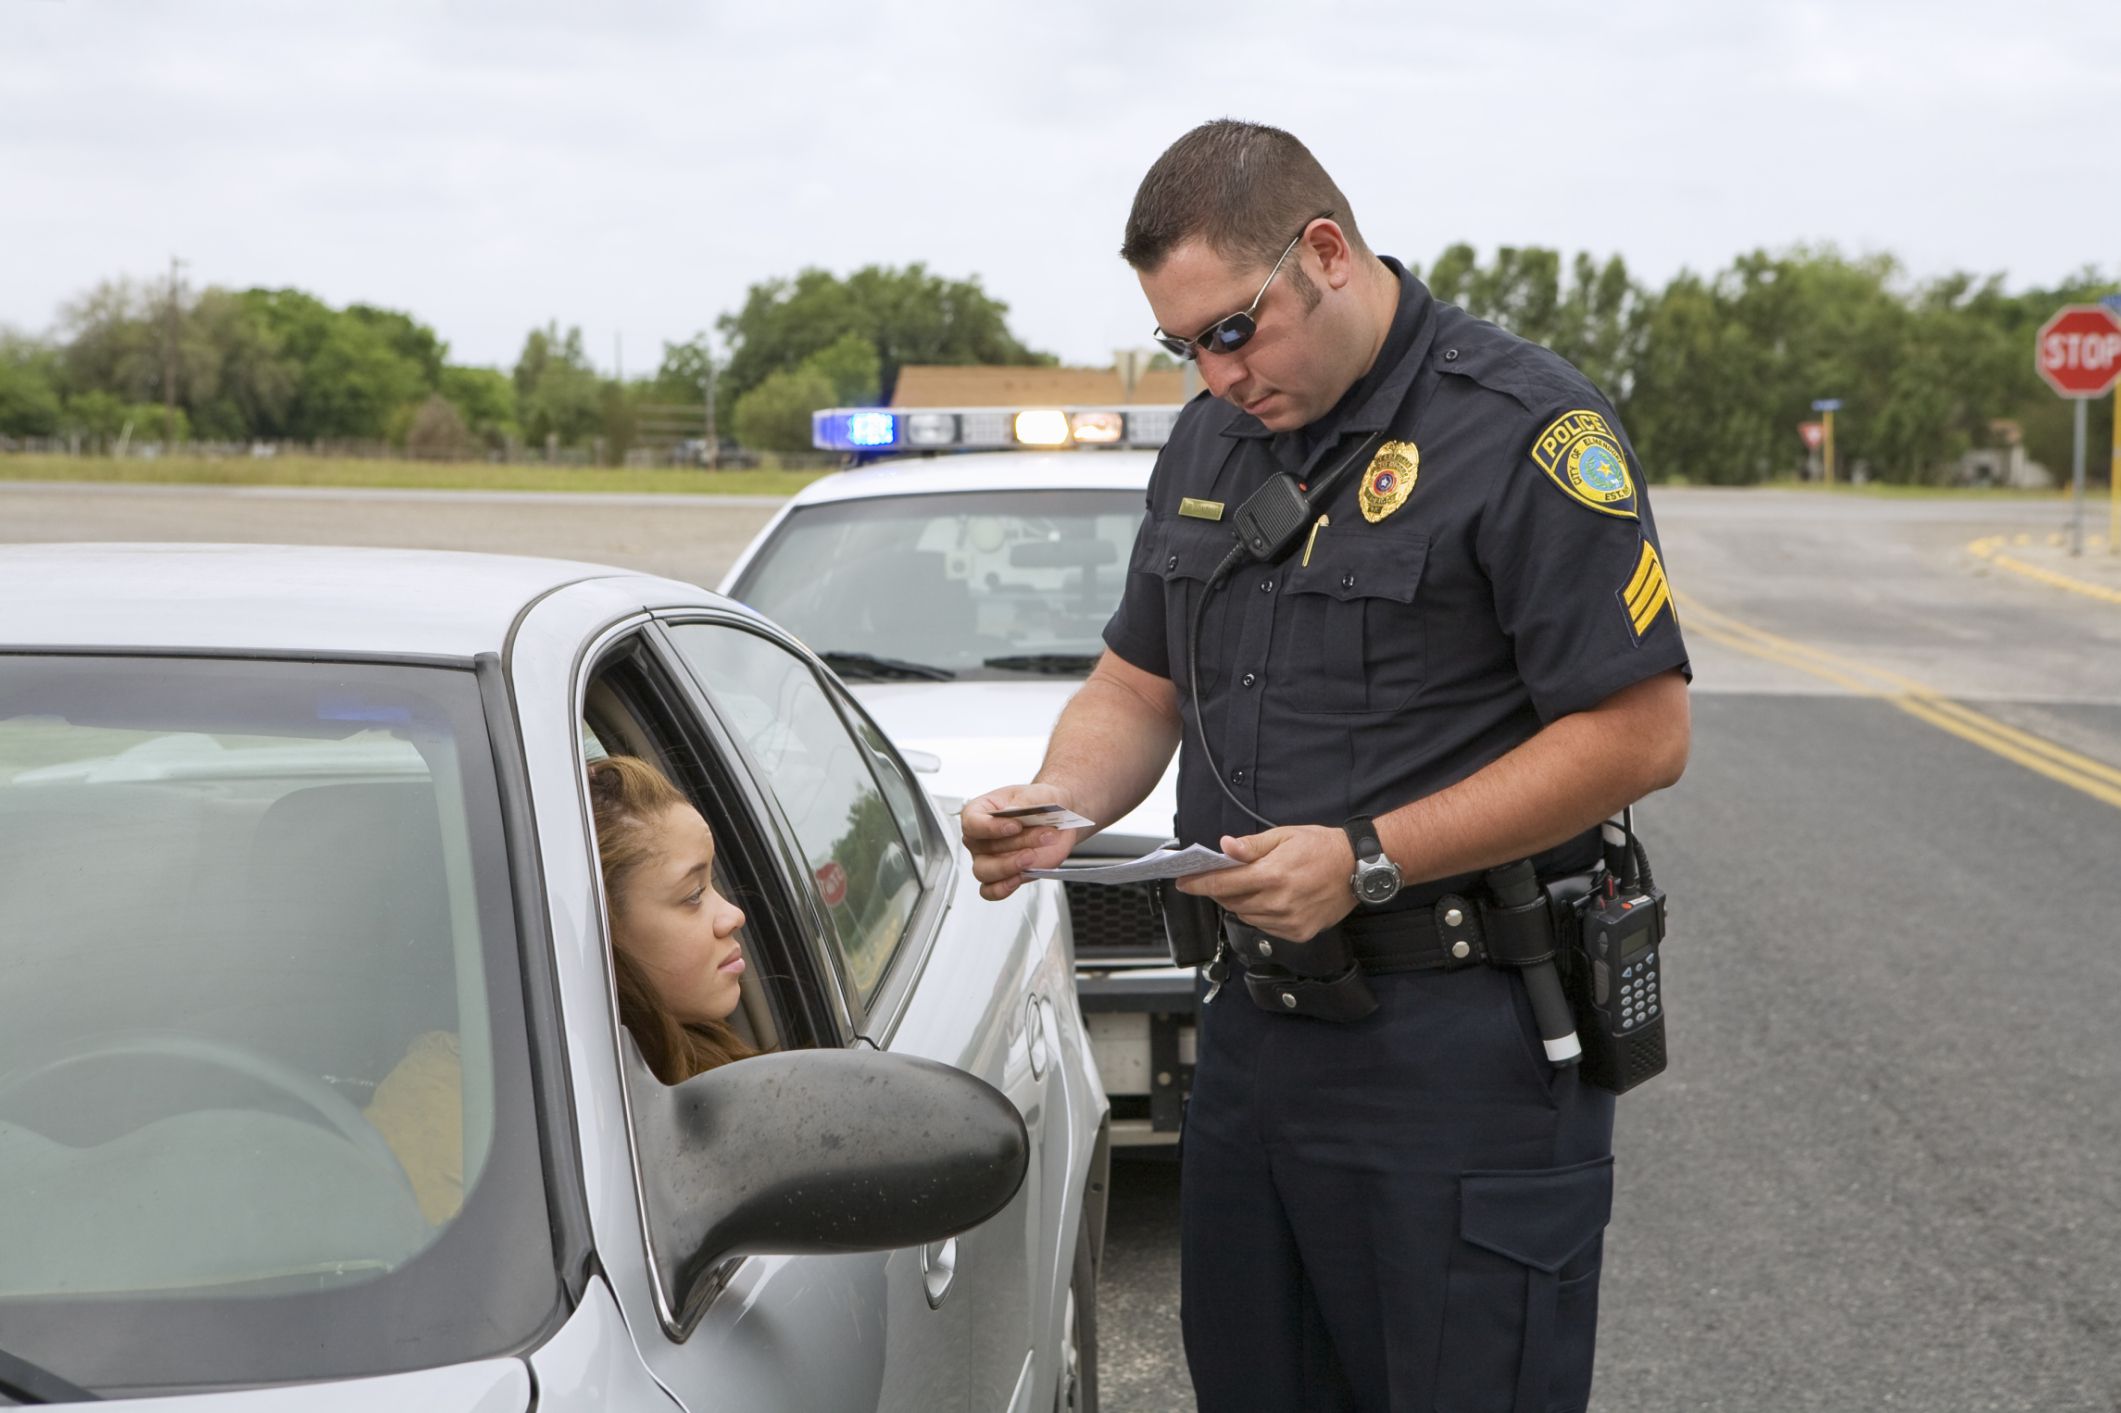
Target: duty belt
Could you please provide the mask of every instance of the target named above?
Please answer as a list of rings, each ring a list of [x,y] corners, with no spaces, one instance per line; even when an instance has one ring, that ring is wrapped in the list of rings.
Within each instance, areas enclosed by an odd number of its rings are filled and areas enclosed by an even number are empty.
[[[1339,923],[1354,961],[1365,975],[1431,970],[1456,970],[1490,962],[1489,937],[1479,901],[1460,894],[1445,894],[1429,904],[1385,913],[1353,912]],[[1224,930],[1240,965],[1249,970],[1282,966],[1287,958],[1258,950],[1258,933],[1224,914]],[[1550,919],[1532,924],[1544,938],[1552,938]],[[1501,957],[1525,950],[1525,946],[1501,948]],[[1593,875],[1582,875],[1586,889]]]

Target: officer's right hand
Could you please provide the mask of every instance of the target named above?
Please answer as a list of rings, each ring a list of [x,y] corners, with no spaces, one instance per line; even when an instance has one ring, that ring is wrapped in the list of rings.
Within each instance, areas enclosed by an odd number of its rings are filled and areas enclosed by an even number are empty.
[[[1025,882],[1024,869],[1056,867],[1069,856],[1080,830],[1025,825],[1017,820],[998,817],[999,811],[1033,805],[1052,804],[1074,809],[1067,791],[1058,786],[1033,784],[1004,787],[967,802],[960,815],[963,841],[972,856],[974,877],[981,883],[980,896],[993,902],[1006,898]]]

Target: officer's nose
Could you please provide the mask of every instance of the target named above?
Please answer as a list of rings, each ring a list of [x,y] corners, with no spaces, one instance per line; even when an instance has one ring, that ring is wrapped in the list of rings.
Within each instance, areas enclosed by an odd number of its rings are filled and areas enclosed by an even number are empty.
[[[1224,398],[1230,389],[1242,383],[1246,371],[1244,359],[1238,354],[1201,353],[1196,358],[1204,384],[1214,397]]]

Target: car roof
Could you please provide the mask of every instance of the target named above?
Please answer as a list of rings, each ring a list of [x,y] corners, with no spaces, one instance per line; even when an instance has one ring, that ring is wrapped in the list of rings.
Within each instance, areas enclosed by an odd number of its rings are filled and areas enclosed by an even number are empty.
[[[1027,452],[1005,451],[895,457],[829,476],[810,484],[793,499],[797,505],[898,496],[970,491],[1019,490],[1145,490],[1157,453],[1145,450],[1099,451]]]
[[[628,578],[647,596],[712,599],[708,591],[607,566],[572,561],[424,550],[197,544],[61,544],[0,547],[0,648],[149,648],[463,658],[503,649],[523,608],[557,588],[591,579]]]

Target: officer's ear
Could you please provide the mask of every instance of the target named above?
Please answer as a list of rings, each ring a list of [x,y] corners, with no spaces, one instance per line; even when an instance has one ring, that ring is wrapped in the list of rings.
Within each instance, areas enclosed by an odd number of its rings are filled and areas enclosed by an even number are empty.
[[[1357,267],[1356,255],[1345,234],[1335,221],[1329,217],[1316,220],[1305,231],[1303,241],[1304,250],[1316,261],[1323,283],[1330,289],[1338,290],[1347,286],[1354,278]]]

